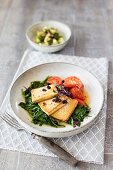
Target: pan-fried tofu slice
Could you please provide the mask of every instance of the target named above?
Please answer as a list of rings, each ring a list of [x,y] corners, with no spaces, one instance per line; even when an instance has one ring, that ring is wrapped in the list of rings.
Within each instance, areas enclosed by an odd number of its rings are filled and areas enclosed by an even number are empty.
[[[61,101],[60,105],[57,106],[57,107],[50,111],[50,115],[51,114],[55,112],[66,105],[69,101],[70,103],[70,98],[65,95],[61,96],[60,97]]]
[[[33,103],[37,103],[48,99],[53,98],[53,97],[58,95],[58,93],[54,85],[48,85],[50,86],[45,86],[40,88],[32,89],[31,91],[32,101]]]
[[[63,107],[58,110],[51,115],[53,117],[59,120],[66,122],[69,118],[73,112],[76,107],[78,103],[78,101],[74,99],[71,99],[69,103],[68,103]]]
[[[41,102],[38,103],[38,104],[44,112],[48,115],[50,115],[55,112],[66,104],[68,100],[69,100],[67,96],[63,95],[64,96],[58,96],[48,100]]]

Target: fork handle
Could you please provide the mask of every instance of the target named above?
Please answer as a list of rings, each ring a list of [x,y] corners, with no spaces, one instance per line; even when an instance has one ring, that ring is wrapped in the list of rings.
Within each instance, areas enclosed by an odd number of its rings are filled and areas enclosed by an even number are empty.
[[[65,161],[71,165],[75,167],[77,165],[78,161],[79,160],[75,160],[77,159],[75,158],[69,153],[56,144],[50,140],[44,137],[41,137],[35,136],[36,140],[37,138],[39,142],[45,146],[45,148],[46,148],[56,155],[61,159]]]

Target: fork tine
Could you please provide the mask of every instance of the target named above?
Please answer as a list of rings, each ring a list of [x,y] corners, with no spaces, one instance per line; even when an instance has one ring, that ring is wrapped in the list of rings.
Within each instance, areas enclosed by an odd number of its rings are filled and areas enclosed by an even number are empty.
[[[0,115],[1,118],[7,123],[13,127],[17,129],[18,129],[17,125],[16,127],[15,124],[11,123],[7,118],[6,120],[5,116],[2,116]]]
[[[6,112],[5,116],[6,114],[9,118],[13,119],[13,122],[14,120],[17,124],[19,122],[12,116],[7,112]]]
[[[8,115],[3,115],[3,118],[9,122],[11,124],[15,126],[18,126],[14,123],[16,122],[12,122],[14,121],[8,117],[6,116]]]
[[[6,117],[12,121],[14,123],[18,124],[17,120],[10,115],[6,112],[4,115]]]
[[[15,119],[12,119],[11,116],[6,115],[8,114],[5,114],[1,117],[4,117],[4,120],[6,120],[11,124],[19,129],[20,127],[18,123],[17,121],[16,123]]]
[[[11,123],[16,126],[17,126],[18,129],[20,127],[18,123],[18,122],[15,121],[10,117],[6,114],[4,116],[9,122],[10,120],[10,124]]]

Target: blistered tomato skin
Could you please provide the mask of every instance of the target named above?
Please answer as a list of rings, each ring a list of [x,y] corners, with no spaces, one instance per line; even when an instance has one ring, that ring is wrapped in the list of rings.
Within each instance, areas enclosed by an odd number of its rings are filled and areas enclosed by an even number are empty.
[[[64,81],[63,86],[64,84],[64,87],[70,88],[75,87],[79,87],[77,88],[83,89],[84,86],[81,80],[78,78],[74,76],[69,76],[71,77],[67,77]]]
[[[84,101],[85,100],[83,100],[76,98],[75,98],[78,102],[79,105],[81,105],[85,106],[86,105]]]
[[[74,87],[70,89],[70,91],[72,98],[77,98],[83,100],[85,99],[83,92],[83,90],[81,90],[81,89],[77,87]]]
[[[62,84],[62,79],[61,78],[57,76],[53,76],[53,77],[48,78],[47,83],[51,84],[55,84],[60,85]]]

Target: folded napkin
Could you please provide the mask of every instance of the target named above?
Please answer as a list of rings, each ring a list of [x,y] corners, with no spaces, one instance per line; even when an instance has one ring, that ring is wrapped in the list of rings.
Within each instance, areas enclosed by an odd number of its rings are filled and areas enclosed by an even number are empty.
[[[87,130],[77,135],[69,137],[53,139],[53,141],[69,152],[71,154],[79,160],[101,164],[103,164],[104,156],[104,148],[105,132],[106,114],[107,86],[108,66],[108,62],[106,58],[90,58],[82,57],[70,56],[54,54],[44,54],[39,52],[26,50],[24,54],[19,67],[15,76],[13,80],[12,84],[18,75],[19,75],[26,70],[32,67],[43,63],[52,62],[65,62],[75,64],[89,71],[95,76],[96,76],[103,86],[105,97],[103,108],[100,113],[98,119],[93,126],[92,126]],[[2,120],[0,118],[0,148],[5,149],[14,150],[29,153],[47,156],[55,157],[55,155],[50,152],[35,139],[32,139],[31,135],[23,131],[17,131]],[[7,110],[8,113],[13,114],[14,114],[10,106],[9,97],[10,87],[1,107],[0,112],[3,113]]]

